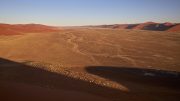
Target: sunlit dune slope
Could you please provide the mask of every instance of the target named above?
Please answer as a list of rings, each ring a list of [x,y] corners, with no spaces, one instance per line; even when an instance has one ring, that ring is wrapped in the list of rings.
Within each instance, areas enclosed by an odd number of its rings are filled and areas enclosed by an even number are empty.
[[[13,24],[15,25],[7,24],[0,24],[0,35],[16,35],[26,33],[30,33],[45,32],[54,32],[58,30],[57,28],[44,25],[38,24]]]
[[[170,32],[180,32],[180,24],[177,25],[173,27],[168,30]]]

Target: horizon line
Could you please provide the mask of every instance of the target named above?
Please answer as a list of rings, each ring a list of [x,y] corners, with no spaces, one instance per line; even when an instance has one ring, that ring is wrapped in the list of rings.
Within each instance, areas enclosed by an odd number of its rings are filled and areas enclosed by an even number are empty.
[[[69,27],[73,26],[71,27],[76,26],[92,26],[105,25],[117,25],[130,24],[137,24],[150,23],[155,23],[160,24],[169,23],[176,24],[180,24],[180,22],[171,22],[167,21],[163,22],[158,22],[150,21],[146,21],[144,22],[130,23],[119,23],[105,24],[90,24],[78,25],[57,25],[53,24],[39,23],[31,23],[33,22],[29,23],[8,23],[0,22],[0,24],[16,25],[29,25],[27,24],[31,25],[29,24],[40,25],[52,26],[63,27],[68,27],[69,26]]]

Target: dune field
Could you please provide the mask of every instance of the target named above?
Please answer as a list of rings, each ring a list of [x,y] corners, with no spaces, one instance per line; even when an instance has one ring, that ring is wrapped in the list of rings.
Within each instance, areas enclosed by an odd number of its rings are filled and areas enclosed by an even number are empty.
[[[46,26],[42,26],[34,30],[30,30],[34,25],[27,25],[26,29],[23,31],[21,30],[25,28],[17,27],[19,28],[14,27],[10,28],[11,33],[7,34],[8,30],[1,29],[0,40],[0,99],[4,99],[1,101],[51,101],[84,101],[82,100],[91,101],[178,101],[180,97],[180,33],[171,31],[154,31],[142,30],[130,29],[89,27],[54,28]]]

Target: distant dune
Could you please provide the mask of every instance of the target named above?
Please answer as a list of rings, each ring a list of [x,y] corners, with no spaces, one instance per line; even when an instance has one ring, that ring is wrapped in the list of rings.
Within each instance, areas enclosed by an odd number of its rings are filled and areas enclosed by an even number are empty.
[[[180,26],[179,28],[180,24],[178,23],[172,23],[168,22],[164,23],[148,22],[144,22],[146,23],[132,24],[120,24],[108,25],[104,25],[94,26],[93,27],[106,28],[121,29],[128,29],[139,30],[143,30],[158,31],[163,31],[176,32],[180,32]],[[91,26],[89,26],[91,27],[93,26]]]
[[[14,25],[8,24],[0,24],[0,35],[14,35],[26,33],[31,33],[46,32],[53,32],[57,30],[56,28],[55,30],[55,27],[48,26],[39,24],[12,24]]]
[[[124,29],[128,27],[128,24],[121,24],[123,25],[116,24],[118,25],[114,25],[113,28],[120,29]]]
[[[153,22],[145,22],[147,23],[143,23],[136,25],[138,26],[133,27],[132,29],[142,30],[143,29],[149,29],[150,26],[156,26],[157,23]]]
[[[178,23],[172,23],[168,22],[164,23],[148,22],[144,22],[146,23],[132,24],[119,24],[107,25],[85,26],[82,27],[86,27],[99,28],[103,28],[120,29],[125,29],[142,30],[159,31],[161,31],[176,32],[180,32],[180,24]],[[0,22],[0,35],[15,35],[27,33],[37,33],[44,32],[42,33],[47,32],[55,32],[59,31],[59,29],[55,27],[45,25],[37,24],[1,24]]]
[[[174,32],[180,32],[180,24],[179,24],[175,26],[167,30],[167,31]]]
[[[153,23],[155,24],[150,24],[146,25],[143,29],[142,27],[142,30],[147,30],[160,31],[167,31],[168,29],[173,27],[177,25],[176,24],[166,23]]]

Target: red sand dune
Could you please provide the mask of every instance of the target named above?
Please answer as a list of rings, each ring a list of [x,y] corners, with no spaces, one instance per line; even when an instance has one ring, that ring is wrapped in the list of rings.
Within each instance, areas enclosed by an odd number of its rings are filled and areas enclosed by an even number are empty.
[[[18,31],[12,30],[11,25],[7,24],[0,24],[0,35],[15,35],[20,33],[16,32]]]
[[[126,29],[143,30],[160,31],[179,32],[180,32],[180,24],[176,24],[168,22],[164,23],[148,22],[144,23],[136,24],[122,24],[106,25],[90,26],[87,27],[91,27],[105,28],[120,29]],[[15,25],[7,24],[0,24],[0,35],[15,35],[27,33],[35,33],[44,32],[42,33],[47,32],[55,32],[60,30],[54,27],[38,24],[13,24]]]
[[[106,28],[121,29],[129,29],[140,30],[144,30],[159,31],[167,31],[178,32],[180,31],[180,27],[179,27],[180,25],[178,24],[168,22],[164,23],[149,22],[145,22],[147,23],[133,24],[121,24],[107,25],[102,25],[97,27]]]
[[[145,22],[147,23],[142,23],[138,25],[131,29],[141,30],[145,28],[147,26],[156,24],[158,23],[152,22]]]
[[[13,25],[9,24],[0,24],[0,35],[14,35],[26,33],[30,33],[43,32],[53,32],[58,30],[54,27],[46,26],[47,25],[35,24],[17,24]]]
[[[163,24],[166,26],[172,26],[176,24],[173,23],[167,22]]]
[[[118,24],[120,25],[115,25],[114,28],[122,29],[126,29],[128,26],[128,24]]]
[[[173,27],[167,30],[167,31],[172,32],[180,32],[180,24],[178,24]]]

